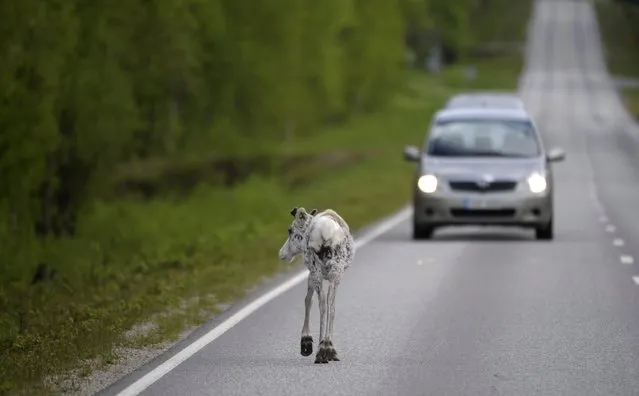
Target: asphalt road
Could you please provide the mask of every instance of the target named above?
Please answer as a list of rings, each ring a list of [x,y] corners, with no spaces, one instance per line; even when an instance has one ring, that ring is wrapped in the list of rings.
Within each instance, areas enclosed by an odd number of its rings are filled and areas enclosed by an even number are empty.
[[[593,9],[587,1],[537,1],[529,35],[528,63],[519,85],[524,100],[537,117],[547,145],[564,147],[568,160],[556,165],[556,239],[551,242],[535,241],[531,232],[505,229],[443,229],[433,241],[413,242],[410,238],[410,222],[404,221],[357,251],[357,259],[337,292],[334,343],[343,361],[318,366],[298,353],[306,285],[300,284],[271,301],[149,386],[142,395],[463,395],[639,395],[639,277],[639,263],[631,264],[630,256],[639,258],[639,226],[639,132],[623,109],[605,69]],[[162,361],[163,357],[108,389],[104,395],[115,395]],[[318,315],[315,300],[310,323],[317,343]],[[190,343],[196,334],[172,352]]]

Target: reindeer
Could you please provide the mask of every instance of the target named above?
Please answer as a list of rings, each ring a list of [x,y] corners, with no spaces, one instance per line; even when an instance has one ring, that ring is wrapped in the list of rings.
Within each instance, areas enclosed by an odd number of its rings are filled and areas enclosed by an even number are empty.
[[[303,208],[294,207],[289,213],[295,218],[288,229],[288,237],[279,252],[280,259],[287,262],[292,262],[298,255],[302,255],[304,263],[309,270],[307,294],[305,300],[305,314],[301,337],[301,356],[310,356],[313,352],[313,341],[309,328],[309,317],[314,292],[318,294],[320,318],[319,347],[314,363],[326,363],[340,360],[334,347],[332,340],[335,311],[335,299],[336,291],[345,272],[350,266],[354,258],[354,241],[348,225],[341,216],[330,208],[318,214],[315,208],[309,213]],[[323,280],[329,281],[328,292],[324,293]]]

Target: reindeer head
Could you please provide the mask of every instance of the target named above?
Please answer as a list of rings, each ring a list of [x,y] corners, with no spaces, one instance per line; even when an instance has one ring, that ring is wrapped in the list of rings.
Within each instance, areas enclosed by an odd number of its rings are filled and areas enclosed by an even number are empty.
[[[288,229],[288,235],[287,239],[279,251],[279,255],[280,259],[287,262],[291,262],[294,258],[303,252],[306,231],[313,217],[317,213],[317,209],[313,209],[309,214],[303,207],[295,207],[289,212],[294,218]]]

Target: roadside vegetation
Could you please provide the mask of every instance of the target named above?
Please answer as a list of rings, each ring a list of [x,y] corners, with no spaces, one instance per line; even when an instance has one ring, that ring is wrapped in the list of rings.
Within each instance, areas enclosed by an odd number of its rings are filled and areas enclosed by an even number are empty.
[[[523,44],[531,1],[358,0],[296,1],[279,0],[256,7],[237,0],[133,1],[27,0],[0,4],[0,88],[0,351],[0,394],[44,394],[61,390],[43,379],[75,369],[88,376],[97,359],[103,367],[118,361],[114,346],[141,347],[176,337],[185,326],[202,323],[263,279],[285,268],[275,254],[285,237],[290,207],[335,208],[356,229],[403,206],[409,200],[412,165],[402,162],[402,146],[422,143],[431,114],[453,93],[463,89],[515,89],[522,62],[518,48]],[[444,46],[445,64],[442,74],[428,74],[422,69],[429,49],[437,37]],[[125,331],[153,319],[150,330],[131,338]],[[469,81],[464,74],[468,65],[477,66],[477,79]]]
[[[614,78],[629,79],[635,83],[627,86],[621,86],[619,91],[627,108],[635,117],[639,117],[639,24],[639,2],[632,0],[600,0],[595,2],[600,32],[605,51],[608,70]]]

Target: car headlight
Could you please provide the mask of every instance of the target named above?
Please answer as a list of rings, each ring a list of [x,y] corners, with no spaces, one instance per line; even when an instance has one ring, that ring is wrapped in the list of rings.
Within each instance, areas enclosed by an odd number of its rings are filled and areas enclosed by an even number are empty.
[[[428,174],[429,175],[424,175],[419,178],[417,183],[418,187],[422,192],[427,193],[432,193],[436,191],[438,182],[436,177],[434,175]]]
[[[547,183],[546,178],[542,175],[538,173],[533,173],[528,179],[528,185],[530,189],[531,192],[536,193],[540,193],[544,192],[547,188]]]

